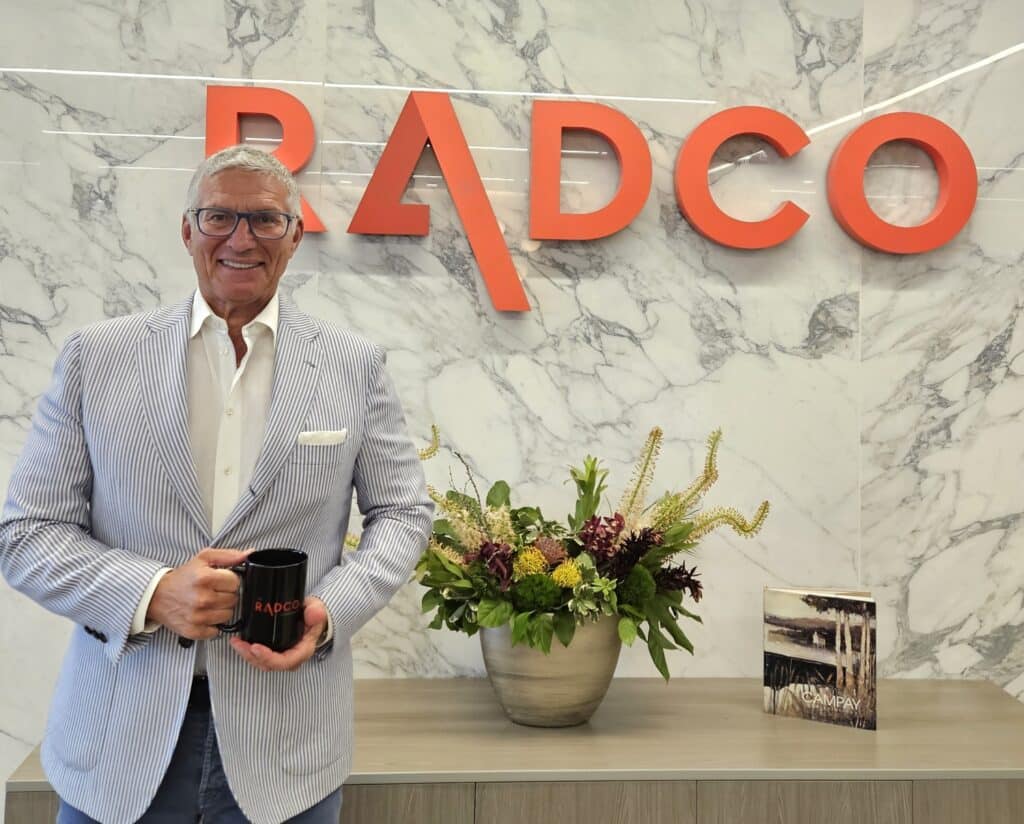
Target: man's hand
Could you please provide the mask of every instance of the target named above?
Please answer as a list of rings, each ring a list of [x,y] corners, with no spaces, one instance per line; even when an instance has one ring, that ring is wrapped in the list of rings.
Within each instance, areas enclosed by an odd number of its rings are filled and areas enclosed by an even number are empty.
[[[264,645],[247,643],[236,637],[231,638],[230,643],[238,654],[254,667],[264,671],[295,670],[315,653],[318,642],[326,629],[327,623],[327,610],[323,602],[314,596],[306,596],[304,603],[304,614],[305,632],[298,642],[291,648],[283,652],[275,652]]]
[[[158,584],[147,611],[146,621],[156,621],[181,637],[196,640],[212,639],[219,634],[216,624],[230,622],[238,600],[239,578],[229,568],[244,561],[250,551],[227,549],[204,548],[187,563],[165,574]]]

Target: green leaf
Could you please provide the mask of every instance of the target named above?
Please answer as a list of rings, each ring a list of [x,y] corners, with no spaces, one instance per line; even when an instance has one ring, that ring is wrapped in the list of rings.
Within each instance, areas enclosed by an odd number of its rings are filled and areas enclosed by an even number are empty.
[[[588,455],[584,460],[583,468],[571,467],[570,474],[577,487],[577,501],[574,515],[569,517],[569,523],[573,531],[578,531],[587,520],[594,516],[600,504],[605,487],[604,481],[608,474],[608,470],[600,468],[598,459]]]
[[[479,503],[475,498],[457,491],[449,489],[445,495],[445,499],[454,503],[461,508],[470,512],[479,520],[482,516]]]
[[[441,543],[457,544],[457,536],[450,522],[446,519],[436,519],[433,525],[433,537]]]
[[[553,624],[555,633],[562,645],[568,647],[574,636],[576,629],[576,624],[575,617],[570,613],[566,611],[561,611],[554,614]]]
[[[439,561],[442,568],[456,578],[464,578],[464,572],[463,567],[443,556],[433,552],[435,558]]]
[[[653,573],[660,569],[665,559],[675,554],[677,550],[669,546],[661,545],[648,550],[641,558],[640,563],[646,568]]]
[[[680,606],[676,606],[675,609],[684,616],[696,621],[699,623],[703,623],[702,618],[698,615]]]
[[[651,635],[656,639],[652,642],[657,644],[662,649],[677,649],[676,645],[666,636],[662,632],[661,625],[655,620],[649,620],[648,644],[652,644]]]
[[[532,646],[539,649],[546,654],[550,653],[551,644],[553,635],[553,623],[551,613],[542,613],[532,617],[530,621],[529,635]]]
[[[440,606],[445,601],[439,592],[431,589],[426,592],[423,597],[421,603],[422,612],[425,613]]]
[[[680,629],[675,619],[670,613],[666,602],[662,596],[656,596],[648,605],[649,614],[653,614],[665,630],[667,630],[677,644],[692,654],[693,648],[685,633]]]
[[[619,607],[619,613],[634,619],[634,624],[635,624],[646,619],[646,614],[632,605],[622,604]]]
[[[689,535],[692,531],[695,524],[691,521],[685,521],[668,528],[663,535],[663,544],[681,545],[686,543]]]
[[[669,674],[664,649],[656,639],[660,639],[660,634],[656,632],[652,628],[647,637],[649,651],[651,658],[659,672],[667,682],[669,679]]]
[[[618,634],[621,641],[628,646],[631,646],[635,641],[637,637],[637,623],[629,617],[621,617],[618,623]]]
[[[527,642],[528,638],[528,634],[529,620],[533,613],[531,612],[515,613],[511,623],[511,642],[513,646]]]
[[[508,601],[489,599],[481,599],[478,609],[477,618],[479,625],[483,627],[494,628],[502,626],[511,618],[513,611],[512,604]]]
[[[486,503],[488,507],[497,509],[503,506],[510,506],[510,488],[507,482],[499,480],[490,489],[486,497]]]

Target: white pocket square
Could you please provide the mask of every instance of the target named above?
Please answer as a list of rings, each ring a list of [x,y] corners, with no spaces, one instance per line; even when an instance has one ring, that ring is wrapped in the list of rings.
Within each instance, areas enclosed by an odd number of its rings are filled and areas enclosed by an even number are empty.
[[[327,446],[341,444],[346,440],[348,432],[346,428],[339,430],[305,431],[299,433],[297,440],[298,445],[323,446]]]

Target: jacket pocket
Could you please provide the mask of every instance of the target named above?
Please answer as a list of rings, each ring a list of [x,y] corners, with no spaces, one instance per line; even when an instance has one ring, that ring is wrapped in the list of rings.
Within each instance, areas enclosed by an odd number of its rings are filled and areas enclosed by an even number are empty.
[[[342,758],[348,749],[352,726],[351,680],[339,673],[334,654],[321,659],[315,657],[305,662],[284,684],[279,739],[283,742],[282,769],[289,774],[306,775],[319,772]]]
[[[49,712],[46,733],[54,753],[70,768],[85,771],[95,766],[104,749],[112,700],[117,676],[117,667],[107,659],[100,642],[88,636],[82,627],[76,627],[72,637],[72,643],[65,657]]]

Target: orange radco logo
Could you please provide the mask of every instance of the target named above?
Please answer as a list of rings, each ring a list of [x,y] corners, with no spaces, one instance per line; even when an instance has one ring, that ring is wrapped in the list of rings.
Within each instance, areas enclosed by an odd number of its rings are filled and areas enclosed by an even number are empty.
[[[294,600],[282,602],[278,601],[265,601],[257,599],[253,607],[253,614],[272,615],[290,614],[298,611],[301,607],[301,602],[298,600]]]
[[[828,201],[835,220],[858,244],[890,254],[919,254],[946,244],[965,226],[974,209],[978,186],[976,165],[967,145],[951,127],[928,115],[900,112],[873,117],[854,128],[832,153],[827,175]],[[608,236],[628,226],[646,204],[652,183],[652,159],[645,137],[633,121],[610,106],[588,102],[536,100],[531,115],[529,237],[544,240],[590,240]],[[401,200],[425,146],[430,143],[495,308],[501,311],[529,311],[528,300],[448,95],[440,92],[410,92],[347,231],[356,234],[426,236],[429,232],[430,206]],[[711,193],[707,171],[715,151],[730,138],[751,134],[764,140],[786,159],[810,143],[810,136],[789,116],[766,107],[742,106],[719,111],[696,126],[682,144],[674,170],[675,196],[682,216],[699,234],[720,245],[753,251],[783,244],[800,230],[810,215],[791,201],[784,201],[770,217],[755,221],[737,220],[719,207]],[[314,153],[315,133],[311,116],[300,100],[285,92],[264,87],[207,87],[206,155],[240,142],[240,119],[245,115],[267,115],[282,126],[282,140],[274,153],[293,173],[301,169]],[[869,205],[862,181],[871,154],[884,144],[898,140],[910,143],[928,153],[938,176],[938,192],[933,212],[918,226],[898,226],[882,220]],[[560,206],[560,169],[563,132],[570,129],[596,133],[611,145],[620,167],[620,187],[608,203],[592,213],[564,213]],[[324,232],[327,228],[303,198],[302,206],[306,232]]]

